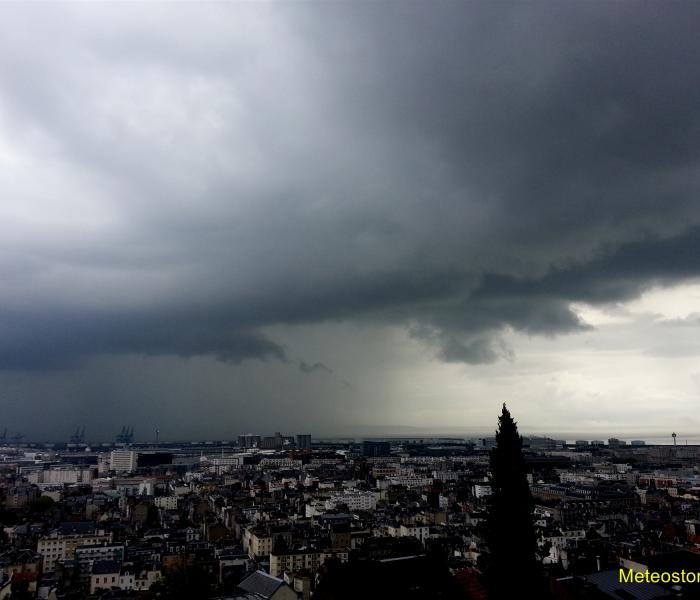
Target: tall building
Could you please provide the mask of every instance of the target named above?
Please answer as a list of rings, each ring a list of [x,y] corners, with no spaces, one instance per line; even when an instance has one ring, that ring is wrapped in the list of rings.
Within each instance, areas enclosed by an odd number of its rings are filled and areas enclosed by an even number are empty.
[[[369,457],[390,456],[390,443],[385,441],[372,441],[365,440],[363,443],[363,455]]]
[[[238,445],[243,448],[250,448],[259,447],[261,438],[260,435],[248,434],[243,434],[238,436]]]
[[[274,449],[293,448],[295,444],[295,440],[293,436],[284,436],[279,432],[275,432],[274,436],[263,437],[258,447],[265,449]]]
[[[128,450],[116,450],[111,452],[110,461],[110,470],[121,472],[132,472],[136,470],[137,466],[137,460],[138,456],[137,452]]]
[[[260,442],[259,447],[263,449],[282,449],[284,442],[282,435],[278,433],[273,436],[269,436],[263,437]]]
[[[298,434],[296,437],[296,443],[297,449],[303,450],[307,449],[311,449],[311,434]]]

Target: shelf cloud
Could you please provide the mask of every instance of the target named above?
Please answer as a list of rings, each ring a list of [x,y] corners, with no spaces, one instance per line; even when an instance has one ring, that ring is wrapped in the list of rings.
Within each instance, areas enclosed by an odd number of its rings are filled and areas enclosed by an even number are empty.
[[[334,373],[345,382],[347,368],[324,358],[338,323],[403,331],[441,363],[473,366],[519,362],[510,334],[551,338],[583,336],[595,329],[573,308],[577,302],[600,307],[632,301],[651,288],[681,285],[700,277],[700,81],[693,70],[700,57],[698,3],[652,4],[596,3],[507,3],[265,5],[3,5],[0,13],[0,370],[8,377],[35,377],[123,357],[207,359],[244,369],[285,371],[291,362],[298,374]],[[274,337],[280,331],[321,330],[307,355],[293,337]]]

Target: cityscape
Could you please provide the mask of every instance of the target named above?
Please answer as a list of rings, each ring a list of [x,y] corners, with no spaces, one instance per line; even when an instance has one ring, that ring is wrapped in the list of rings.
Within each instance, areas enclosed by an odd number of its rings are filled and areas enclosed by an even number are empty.
[[[700,600],[700,2],[696,0],[264,0],[34,0],[0,0],[0,600]]]
[[[488,598],[481,571],[489,554],[486,516],[492,494],[490,456],[497,438],[457,438],[317,439],[311,434],[240,434],[232,441],[133,443],[133,427],[123,426],[112,443],[87,444],[83,426],[65,443],[2,442],[0,449],[0,498],[2,598],[178,598],[295,599],[357,597],[428,598]],[[656,570],[679,564],[689,573],[700,572],[700,471],[700,445],[677,445],[675,432],[671,444],[653,445],[641,440],[560,440],[539,436],[524,436],[522,450],[534,505],[533,518],[539,568],[553,598],[604,598],[628,589],[631,598],[695,597],[697,586],[653,583],[619,583],[619,569]]]

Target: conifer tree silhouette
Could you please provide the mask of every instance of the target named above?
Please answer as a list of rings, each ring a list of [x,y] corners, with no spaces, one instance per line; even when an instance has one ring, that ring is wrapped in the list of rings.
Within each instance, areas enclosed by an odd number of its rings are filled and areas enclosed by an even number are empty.
[[[525,463],[522,451],[523,442],[514,421],[504,403],[498,422],[495,445],[490,454],[491,485],[492,493],[489,499],[489,509],[487,523],[487,540],[490,554],[485,576],[489,591],[489,598],[496,600],[536,597],[540,596],[536,547],[536,537],[534,527],[534,503],[528,483]]]

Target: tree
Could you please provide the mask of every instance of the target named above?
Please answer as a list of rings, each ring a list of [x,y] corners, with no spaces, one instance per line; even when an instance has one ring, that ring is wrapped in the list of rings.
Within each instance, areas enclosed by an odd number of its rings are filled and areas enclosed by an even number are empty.
[[[492,493],[489,499],[489,510],[487,522],[487,540],[489,548],[489,561],[485,575],[491,599],[538,597],[543,597],[539,589],[538,566],[536,555],[537,546],[534,525],[534,503],[528,484],[525,463],[522,451],[522,438],[518,432],[517,425],[504,404],[498,423],[495,446],[490,452],[491,487]]]
[[[47,496],[40,496],[39,498],[31,502],[28,507],[30,512],[37,513],[45,513],[54,506],[54,500]]]

